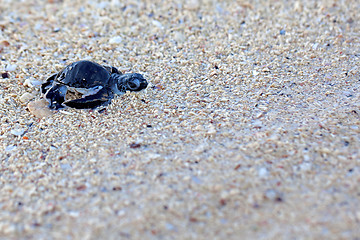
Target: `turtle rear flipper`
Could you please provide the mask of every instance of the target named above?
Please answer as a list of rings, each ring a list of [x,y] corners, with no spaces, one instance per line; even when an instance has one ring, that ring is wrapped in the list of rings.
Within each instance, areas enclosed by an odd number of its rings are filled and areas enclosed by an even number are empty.
[[[65,107],[61,104],[65,101],[65,97],[67,92],[67,86],[58,84],[56,84],[50,88],[45,94],[45,98],[49,100],[50,104],[49,103],[49,108],[54,109],[58,109],[63,108]]]
[[[41,93],[44,94],[46,93],[53,83],[53,82],[58,74],[57,72],[56,74],[54,74],[47,79],[41,86]]]
[[[113,93],[107,89],[103,88],[96,93],[95,94],[86,96],[82,98],[73,100],[66,101],[62,104],[73,108],[80,109],[94,109],[100,106],[104,106],[108,105],[113,97]]]
[[[116,68],[112,66],[105,65],[101,65],[111,74],[112,74],[114,73],[122,75],[122,72],[120,71]]]

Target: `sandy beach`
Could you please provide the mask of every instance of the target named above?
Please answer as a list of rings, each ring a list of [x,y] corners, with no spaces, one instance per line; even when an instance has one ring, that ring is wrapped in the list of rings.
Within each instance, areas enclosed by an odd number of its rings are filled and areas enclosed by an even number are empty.
[[[343,239],[360,240],[360,2],[355,0],[290,1],[280,0],[235,1],[195,0],[178,2],[158,1],[140,1],[0,0],[0,228],[0,239]],[[149,82],[147,89],[140,92],[131,92],[115,97],[109,106],[95,110],[80,110],[69,108],[54,112],[41,105],[40,85],[49,77],[71,63],[83,59],[113,66],[126,73],[141,73]],[[41,114],[32,109],[33,104],[40,104]]]

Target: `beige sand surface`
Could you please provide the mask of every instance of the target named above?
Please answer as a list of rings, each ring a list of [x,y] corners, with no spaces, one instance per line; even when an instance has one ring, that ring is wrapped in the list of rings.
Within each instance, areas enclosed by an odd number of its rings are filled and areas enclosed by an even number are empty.
[[[0,125],[0,239],[353,239],[360,239],[360,64],[360,2],[356,0],[258,1],[218,1],[194,0],[178,3],[167,1],[140,1],[0,0]],[[97,111],[66,109],[40,119],[29,113],[27,102],[40,99],[39,84],[49,76],[68,64],[81,59],[88,59],[113,65],[125,72],[140,72],[149,80],[150,86],[144,92],[119,95],[105,111]]]

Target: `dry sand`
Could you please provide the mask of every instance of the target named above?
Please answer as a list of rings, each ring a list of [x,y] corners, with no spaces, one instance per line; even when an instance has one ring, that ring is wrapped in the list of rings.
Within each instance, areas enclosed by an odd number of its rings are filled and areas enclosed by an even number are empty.
[[[359,58],[360,50],[360,2],[355,0],[321,1],[206,1],[194,0],[178,3],[163,1],[108,1],[32,0],[21,1],[1,0],[0,5],[0,116],[1,122],[0,239],[360,239],[360,90]],[[39,84],[49,76],[68,64],[82,58],[113,65],[125,72],[140,72],[149,80],[150,86],[143,92],[118,96],[106,110],[96,111],[67,109],[49,114],[40,119],[31,114],[27,107],[28,102],[40,99]]]

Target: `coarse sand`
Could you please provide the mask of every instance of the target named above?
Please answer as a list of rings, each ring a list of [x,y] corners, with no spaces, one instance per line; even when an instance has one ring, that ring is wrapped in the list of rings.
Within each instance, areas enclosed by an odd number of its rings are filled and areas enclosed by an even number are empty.
[[[198,0],[182,1],[88,0],[0,0],[0,161],[0,239],[347,239],[360,240],[360,37],[360,0],[292,0],[216,1]],[[124,72],[140,72],[150,81],[145,91],[117,96],[108,107],[95,110],[77,110],[68,108],[60,111],[46,111],[35,117],[31,112],[35,103],[41,103],[39,86],[47,77],[73,62],[83,59],[112,65]]]

